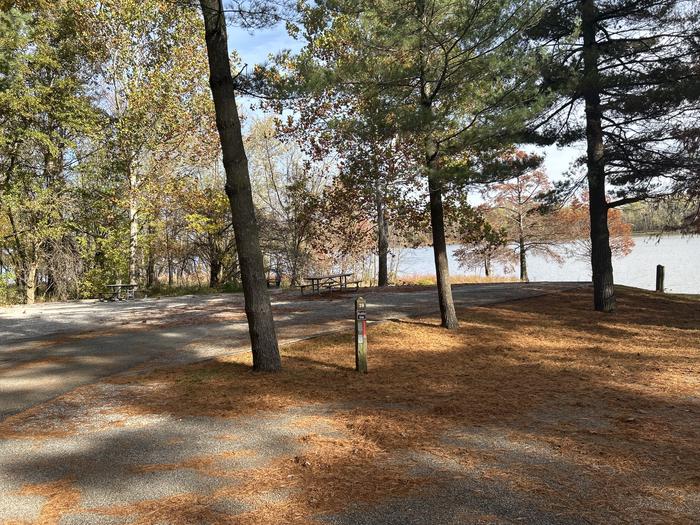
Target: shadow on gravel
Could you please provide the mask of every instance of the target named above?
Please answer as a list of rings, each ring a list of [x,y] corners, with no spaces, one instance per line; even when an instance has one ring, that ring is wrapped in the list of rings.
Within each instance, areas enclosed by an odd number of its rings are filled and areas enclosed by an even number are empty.
[[[0,334],[10,331],[13,335],[0,341],[0,420],[38,403],[53,398],[78,386],[148,363],[188,362],[207,357],[192,346],[200,341],[218,339],[226,342],[219,354],[249,348],[247,326],[239,296],[221,297],[183,298],[161,301],[137,301],[133,303],[73,303],[41,305],[41,320],[26,320],[22,322],[0,318]],[[279,338],[293,340],[324,332],[352,327],[354,295],[328,301],[310,300],[299,303],[296,294],[277,295],[274,310]],[[428,289],[413,293],[396,288],[381,292],[369,291],[370,310],[375,320],[408,316],[437,310],[436,290]],[[492,284],[458,285],[454,287],[455,304],[476,305],[512,297],[524,297],[569,285],[565,283],[498,283]],[[71,319],[79,321],[74,328],[89,327],[92,331],[38,336],[36,332],[51,332],[69,323]],[[27,333],[32,333],[38,338],[26,339]],[[104,326],[98,324],[103,318]]]
[[[638,291],[621,290],[619,313],[604,316],[590,311],[589,289],[488,307],[460,310],[461,329],[449,332],[436,326],[433,319],[376,325],[369,331],[370,373],[362,376],[353,371],[352,334],[336,334],[283,348],[285,370],[275,375],[251,373],[248,354],[175,368],[164,368],[139,376],[113,378],[110,383],[120,388],[121,410],[128,418],[152,418],[148,432],[86,433],[83,444],[68,452],[59,449],[37,450],[32,455],[4,461],[4,470],[29,482],[38,471],[73,478],[82,491],[100,492],[117,483],[118,492],[145,485],[144,479],[127,477],[109,465],[168,463],[173,458],[159,457],[181,424],[191,429],[184,439],[194,439],[216,421],[237,429],[236,435],[273,433],[288,448],[257,468],[248,470],[236,489],[208,488],[192,478],[181,489],[209,495],[199,502],[204,518],[215,503],[212,497],[289,489],[280,501],[254,506],[240,514],[234,523],[277,523],[321,517],[330,523],[421,523],[431,517],[433,523],[515,521],[546,523],[610,522],[691,522],[700,511],[696,495],[700,481],[700,407],[695,379],[700,371],[700,321],[696,302],[653,297]],[[293,418],[255,429],[248,421],[297,410]],[[172,503],[170,493],[154,499],[163,513]],[[214,441],[202,437],[203,451]],[[152,486],[176,482],[157,479]],[[193,469],[197,475],[206,475],[207,469]]]

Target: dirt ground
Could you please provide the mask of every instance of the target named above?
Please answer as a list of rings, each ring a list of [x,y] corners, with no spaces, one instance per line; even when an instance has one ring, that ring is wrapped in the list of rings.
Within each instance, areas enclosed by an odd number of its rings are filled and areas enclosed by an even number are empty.
[[[161,523],[407,523],[418,515],[439,523],[699,523],[700,519],[700,299],[619,288],[619,310],[612,315],[593,312],[588,288],[490,306],[461,309],[459,330],[445,331],[434,317],[379,323],[369,327],[369,374],[360,375],[353,371],[352,334],[335,334],[283,347],[284,372],[272,375],[252,374],[247,353],[200,363],[111,378],[109,404],[103,399],[104,391],[85,386],[79,401],[63,400],[119,416],[109,424],[127,424],[130,418],[166,417],[183,422],[202,417],[221,422],[273,417],[295,410],[293,419],[284,423],[297,447],[246,470],[243,478],[205,493],[185,493],[98,509],[101,518],[146,525]],[[67,523],[61,519],[81,506],[79,493],[70,474],[60,481],[24,485],[23,492],[45,497],[37,523]],[[139,474],[187,469],[212,477],[233,478],[237,473],[222,460],[232,455],[260,453],[250,450],[209,453],[205,450],[182,461],[140,464]],[[1,435],[39,440],[57,436],[55,424],[50,432],[37,412],[27,411],[0,423]],[[68,435],[79,430],[81,419],[63,415],[60,431]],[[240,505],[221,510],[221,500],[236,500]],[[235,427],[228,439],[239,439]],[[277,494],[261,501],[260,494]]]

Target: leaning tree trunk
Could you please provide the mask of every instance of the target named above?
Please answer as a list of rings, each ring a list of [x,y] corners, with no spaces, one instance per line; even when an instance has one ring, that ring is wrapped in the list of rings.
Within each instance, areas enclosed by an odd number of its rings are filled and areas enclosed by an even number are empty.
[[[377,195],[377,218],[378,240],[378,287],[388,286],[388,254],[389,250],[388,229],[388,222],[386,219],[383,199],[383,195]]]
[[[459,327],[453,301],[449,273],[444,222],[441,185],[432,171],[432,163],[428,162],[429,173],[428,180],[430,203],[430,212],[437,285],[442,326],[450,329]]]
[[[589,194],[592,276],[594,295],[594,307],[596,311],[612,312],[615,308],[615,298],[613,278],[612,255],[609,240],[609,234],[607,218],[608,206],[606,201],[604,147],[598,64],[598,51],[596,43],[596,21],[597,11],[594,0],[582,0],[581,5],[584,46],[584,88],[583,92],[585,101],[587,148],[587,174]]]
[[[222,147],[224,168],[226,173],[226,192],[229,199],[239,261],[252,350],[254,370],[267,371],[276,371],[281,368],[281,364],[271,306],[265,279],[262,254],[260,250],[258,228],[254,208],[248,168],[234,92],[234,82],[230,71],[225,16],[221,0],[200,0],[204,20],[210,75],[210,85],[214,102],[217,126]]]

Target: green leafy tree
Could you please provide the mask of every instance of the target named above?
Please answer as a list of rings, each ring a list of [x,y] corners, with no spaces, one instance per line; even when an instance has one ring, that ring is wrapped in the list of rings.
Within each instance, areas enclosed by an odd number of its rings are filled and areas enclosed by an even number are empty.
[[[351,241],[341,251],[346,254],[367,243],[356,235],[373,235],[376,239],[377,269],[377,284],[385,287],[389,282],[388,259],[391,238],[403,234],[423,220],[425,190],[421,177],[420,162],[415,155],[415,146],[408,136],[402,135],[379,110],[377,98],[369,95],[358,97],[335,89],[335,85],[328,85],[323,92],[308,98],[303,95],[290,102],[297,118],[289,118],[282,132],[296,141],[312,162],[336,179],[324,192],[323,209],[329,220],[324,222],[341,228],[346,225],[346,231],[323,227],[316,228],[317,235],[326,246],[339,246],[329,238],[339,235]],[[358,222],[372,227],[373,231],[357,228]],[[347,221],[336,220],[340,215],[352,219]]]
[[[445,180],[444,166],[453,155],[490,147],[503,142],[512,130],[520,129],[523,120],[536,101],[529,80],[532,62],[522,38],[523,32],[538,16],[538,3],[528,1],[460,2],[419,0],[412,2],[379,0],[371,2],[324,2],[317,8],[306,6],[304,21],[305,37],[311,41],[301,55],[300,72],[313,82],[330,83],[361,98],[368,91],[382,103],[380,109],[399,131],[409,135],[419,149],[416,153],[428,184],[432,233],[442,324],[450,329],[458,325],[451,294],[445,235],[443,196]]]
[[[154,214],[149,209],[152,189],[160,186],[159,177],[167,176],[159,168],[164,160],[180,147],[198,125],[203,111],[207,111],[206,79],[207,75],[204,45],[201,38],[202,23],[196,12],[184,3],[165,0],[110,0],[106,1],[76,0],[85,16],[82,38],[93,43],[99,64],[98,93],[102,107],[110,121],[109,143],[105,145],[112,153],[114,161],[104,167],[122,181],[121,206],[128,211],[128,237],[129,281],[135,284],[140,280],[143,255],[139,241],[143,228]]]
[[[494,263],[510,264],[510,251],[506,248],[507,236],[505,229],[493,226],[486,218],[485,214],[488,210],[487,206],[483,205],[476,208],[468,206],[461,208],[459,222],[459,237],[460,247],[455,251],[454,255],[460,266],[466,269],[482,269],[487,277],[491,275]]]
[[[270,118],[253,123],[246,139],[247,150],[250,156],[251,173],[255,202],[261,222],[261,243],[270,260],[270,266],[287,275],[292,285],[300,284],[303,273],[309,269],[312,261],[311,243],[317,222],[320,197],[328,179],[324,163],[311,163],[305,158],[301,149],[280,132],[274,120]]]
[[[8,230],[0,239],[6,260],[11,261],[26,303],[34,303],[39,277],[40,266],[44,266],[49,290],[54,286],[53,262],[58,260],[57,251],[66,244],[64,240],[68,230],[68,214],[72,200],[69,184],[69,160],[75,157],[80,139],[94,132],[99,120],[87,90],[90,71],[78,44],[78,16],[66,2],[42,3],[28,3],[26,12],[14,7],[0,13],[0,26],[2,85],[0,99],[0,211],[7,219]]]

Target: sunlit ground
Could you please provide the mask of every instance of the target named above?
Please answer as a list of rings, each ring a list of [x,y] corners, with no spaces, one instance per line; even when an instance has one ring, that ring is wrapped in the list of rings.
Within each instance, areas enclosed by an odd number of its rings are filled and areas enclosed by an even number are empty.
[[[383,323],[369,327],[369,375],[355,374],[351,333],[329,336],[283,347],[284,371],[274,375],[252,374],[248,354],[116,379],[66,395],[59,422],[46,406],[8,419],[0,428],[6,438],[34,439],[38,456],[43,442],[71,441],[76,458],[59,482],[27,483],[21,490],[46,496],[37,523],[56,523],[62,515],[91,512],[127,523],[307,523],[326,520],[335,523],[402,521],[402,512],[438,523],[450,515],[453,523],[696,523],[700,512],[700,306],[697,296],[665,296],[629,289],[619,290],[619,311],[612,315],[592,312],[590,290],[579,290],[459,312],[460,330],[445,331],[434,317]],[[143,476],[166,484],[165,473],[180,472],[217,482],[190,484],[157,496],[112,501],[102,492],[124,468],[121,455],[110,465],[96,456],[111,448],[122,432],[151,442],[118,442],[127,456],[129,483],[139,484]],[[87,476],[78,466],[86,463],[104,469],[100,476]],[[158,447],[177,452],[172,459],[150,451]],[[18,476],[30,467],[18,465]],[[138,446],[150,452],[141,458]]]

